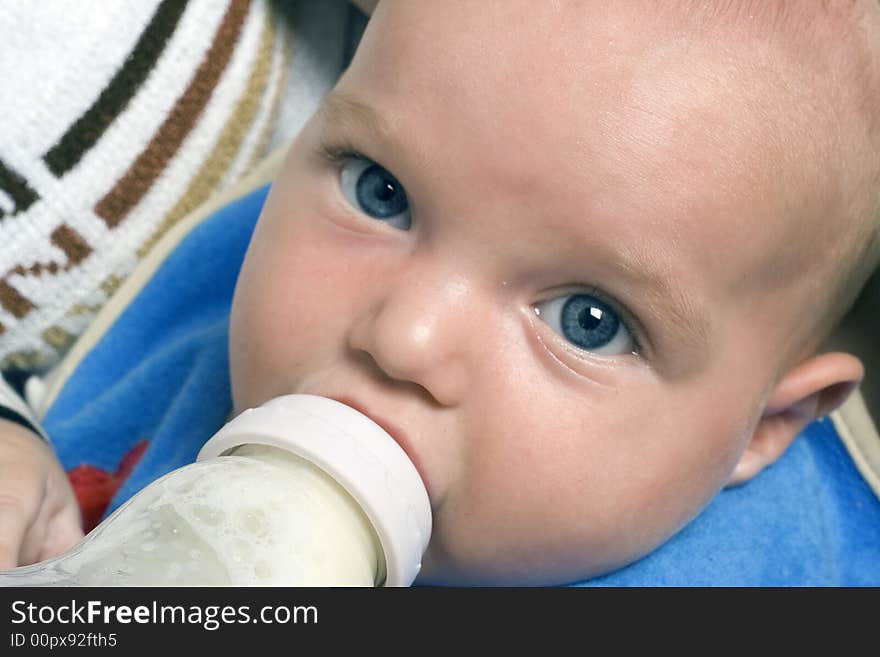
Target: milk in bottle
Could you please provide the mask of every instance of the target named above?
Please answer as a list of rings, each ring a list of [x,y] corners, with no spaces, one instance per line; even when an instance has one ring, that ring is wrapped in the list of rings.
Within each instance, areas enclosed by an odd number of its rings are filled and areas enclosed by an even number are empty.
[[[128,501],[68,553],[43,563],[0,572],[1,586],[142,586],[227,585],[348,586],[410,585],[417,574],[430,533],[431,519],[428,498],[418,473],[405,453],[387,433],[360,412],[333,400],[307,395],[288,395],[240,414],[206,443],[197,461],[159,478]]]

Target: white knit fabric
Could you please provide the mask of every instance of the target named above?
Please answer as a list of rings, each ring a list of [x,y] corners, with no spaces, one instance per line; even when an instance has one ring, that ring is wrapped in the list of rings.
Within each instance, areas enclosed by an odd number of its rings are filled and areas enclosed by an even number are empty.
[[[268,0],[113,0],[4,1],[0,6],[0,81],[0,116],[4,117],[0,131],[0,367],[15,366],[41,372],[54,364],[133,268],[159,234],[212,193],[233,183],[265,149],[277,113],[272,110],[285,76],[288,46]],[[85,117],[96,123],[94,107],[116,109],[93,143],[73,147],[80,158],[59,172],[48,165],[50,151]],[[121,108],[101,95],[110,87],[126,99]],[[112,86],[126,71],[134,82]],[[134,53],[140,53],[141,77],[133,67]],[[153,21],[161,13],[164,24]]]

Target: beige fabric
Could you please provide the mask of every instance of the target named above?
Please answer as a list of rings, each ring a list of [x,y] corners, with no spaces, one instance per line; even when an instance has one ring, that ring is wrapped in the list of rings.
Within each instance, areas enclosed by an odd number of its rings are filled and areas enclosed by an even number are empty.
[[[863,477],[880,498],[880,437],[877,426],[880,415],[880,344],[877,340],[878,324],[880,317],[880,271],[866,284],[853,308],[828,342],[826,349],[830,351],[842,351],[851,353],[861,359],[865,367],[865,377],[860,387],[840,409],[831,414],[831,418],[846,447]]]
[[[858,391],[849,398],[845,404],[830,416],[843,442],[863,477],[878,497],[880,497],[880,436],[871,415],[868,410],[861,392]]]

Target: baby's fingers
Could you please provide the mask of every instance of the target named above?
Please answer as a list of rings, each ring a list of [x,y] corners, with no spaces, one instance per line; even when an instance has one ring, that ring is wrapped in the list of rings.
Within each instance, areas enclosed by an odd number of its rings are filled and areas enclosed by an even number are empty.
[[[28,513],[24,508],[22,502],[19,498],[4,491],[0,491],[0,569],[7,569],[16,567],[19,563],[19,554],[27,530],[32,520],[32,513]]]
[[[42,548],[36,560],[41,561],[55,557],[65,552],[81,540],[84,535],[81,526],[81,520],[77,507],[67,506],[53,520],[50,526]]]
[[[16,567],[20,564],[22,547],[37,517],[43,496],[42,482],[38,474],[24,462],[18,461],[10,461],[0,466],[0,568],[4,569]]]

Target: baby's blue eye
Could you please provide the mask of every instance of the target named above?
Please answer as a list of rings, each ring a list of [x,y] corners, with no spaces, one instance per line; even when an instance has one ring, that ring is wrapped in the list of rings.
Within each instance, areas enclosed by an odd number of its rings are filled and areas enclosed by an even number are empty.
[[[618,314],[608,304],[588,294],[573,294],[557,297],[536,305],[536,311],[541,318],[571,343],[580,349],[602,355],[615,355],[634,352],[635,346],[634,339]]]
[[[405,190],[399,181],[383,167],[368,159],[358,156],[350,156],[342,166],[340,178],[343,195],[355,208],[371,217],[382,221],[402,230],[408,230],[410,226],[409,204]]]

